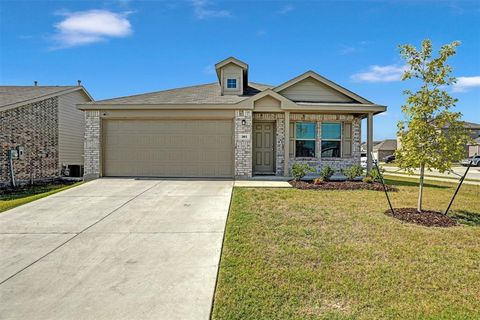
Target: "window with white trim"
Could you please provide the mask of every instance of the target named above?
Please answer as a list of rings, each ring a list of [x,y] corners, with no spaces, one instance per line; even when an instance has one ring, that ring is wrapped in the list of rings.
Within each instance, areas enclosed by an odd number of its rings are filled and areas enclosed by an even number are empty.
[[[230,89],[236,89],[237,87],[237,79],[234,79],[231,78],[227,79],[227,88]]]

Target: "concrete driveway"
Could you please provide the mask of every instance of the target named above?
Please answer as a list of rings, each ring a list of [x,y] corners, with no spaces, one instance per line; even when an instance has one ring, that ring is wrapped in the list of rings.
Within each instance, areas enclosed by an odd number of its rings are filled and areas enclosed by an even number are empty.
[[[231,197],[233,181],[222,181],[131,179],[99,179],[43,199],[25,205],[0,214],[0,318],[5,319],[208,319],[214,291],[225,225]]]

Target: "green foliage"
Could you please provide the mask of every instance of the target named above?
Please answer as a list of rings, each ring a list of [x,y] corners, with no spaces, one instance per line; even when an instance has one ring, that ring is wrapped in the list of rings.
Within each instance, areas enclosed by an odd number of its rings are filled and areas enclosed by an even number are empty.
[[[381,177],[385,171],[385,169],[381,167],[379,167],[380,169],[379,171],[375,165],[370,172],[370,176],[373,180],[374,181],[380,182],[381,181]]]
[[[348,168],[347,168],[342,171],[345,176],[346,176],[348,180],[353,180],[358,177],[362,176],[364,172],[364,170],[360,165],[356,164],[352,166]]]
[[[361,180],[365,183],[373,183],[374,181],[372,177],[367,177],[369,176],[365,177]]]
[[[295,162],[292,167],[290,173],[294,180],[299,180],[305,176],[310,172],[315,172],[315,169],[307,164],[304,164]]]
[[[323,166],[319,174],[321,178],[325,181],[328,181],[334,173],[335,172],[331,167],[327,165],[328,166]]]
[[[456,54],[456,47],[460,45],[458,41],[442,46],[437,57],[432,57],[432,44],[430,40],[426,39],[419,50],[409,44],[400,46],[401,56],[406,60],[407,68],[401,80],[416,80],[412,83],[419,83],[420,87],[416,91],[406,90],[407,99],[402,108],[404,119],[398,123],[398,136],[401,142],[401,147],[396,153],[396,160],[399,167],[411,173],[416,168],[420,168],[422,178],[425,169],[436,169],[442,172],[450,170],[453,162],[457,162],[464,157],[464,146],[469,140],[468,134],[460,121],[461,113],[449,110],[456,105],[457,100],[449,95],[446,88],[457,81],[451,74],[453,68],[447,64],[447,59]],[[421,212],[422,183],[423,179],[421,178],[418,209]]]

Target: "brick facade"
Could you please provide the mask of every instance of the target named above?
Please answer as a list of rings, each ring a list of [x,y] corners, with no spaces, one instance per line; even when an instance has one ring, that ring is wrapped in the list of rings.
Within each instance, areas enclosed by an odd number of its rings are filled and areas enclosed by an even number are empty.
[[[84,179],[87,180],[98,178],[100,176],[101,136],[101,124],[100,111],[85,111],[85,137],[84,152],[85,156],[84,163]]]
[[[234,123],[235,145],[234,157],[235,161],[234,168],[236,178],[248,178],[252,176],[252,111],[248,110],[236,110],[235,113]]]
[[[61,176],[61,169],[58,159],[58,97],[53,97],[37,102],[0,112],[0,185],[8,185],[11,179],[9,171],[8,160],[8,150],[14,149],[20,146],[24,147],[25,155],[24,160],[13,160],[15,176],[18,183],[25,183],[51,179]]]
[[[275,145],[276,149],[275,156],[275,160],[276,176],[284,176],[284,151],[285,145],[288,141],[285,136],[285,118],[283,113],[254,113],[250,110],[236,110],[234,120],[234,174],[236,178],[251,178],[253,170],[252,157],[253,135],[253,121],[275,121]],[[319,123],[323,121],[343,121],[352,123],[352,156],[335,159],[310,158],[306,159],[289,159],[289,170],[295,161],[309,164],[318,171],[324,166],[328,165],[338,170],[356,164],[360,164],[361,127],[360,127],[361,119],[352,115],[312,114],[292,114],[290,118],[291,122],[300,121],[315,121]],[[93,179],[101,176],[101,120],[99,111],[86,111],[85,154],[85,179]],[[320,126],[318,125],[318,130],[317,134],[320,140]],[[317,155],[321,152],[317,142]]]
[[[350,115],[345,115],[341,114],[337,115],[331,114],[326,115],[318,114],[293,114],[290,118],[291,122],[298,121],[315,121],[319,124],[323,121],[329,121],[352,122],[352,156],[348,157],[334,158],[323,159],[318,156],[315,158],[309,158],[305,159],[299,158],[290,158],[289,163],[289,171],[295,162],[305,163],[314,168],[318,174],[323,166],[329,166],[336,170],[344,169],[355,164],[360,164],[361,156],[361,118]],[[321,127],[317,124],[317,141],[321,141]],[[316,154],[319,155],[321,151],[319,142],[316,145]]]

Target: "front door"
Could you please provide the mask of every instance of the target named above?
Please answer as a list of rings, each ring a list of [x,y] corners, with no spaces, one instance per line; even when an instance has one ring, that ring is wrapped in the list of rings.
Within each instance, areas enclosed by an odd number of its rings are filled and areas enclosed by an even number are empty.
[[[274,134],[274,122],[255,122],[253,130],[253,170],[254,174],[275,174],[274,165],[274,147],[275,143]]]

